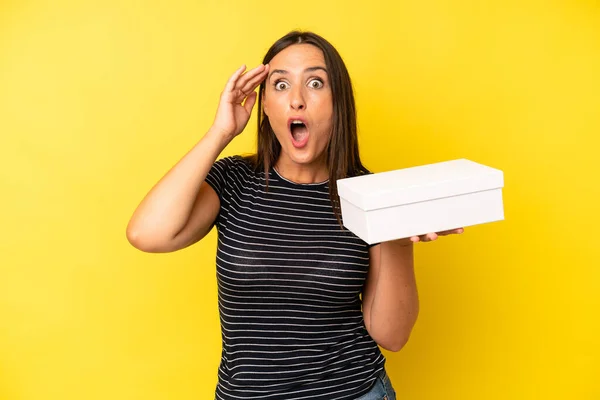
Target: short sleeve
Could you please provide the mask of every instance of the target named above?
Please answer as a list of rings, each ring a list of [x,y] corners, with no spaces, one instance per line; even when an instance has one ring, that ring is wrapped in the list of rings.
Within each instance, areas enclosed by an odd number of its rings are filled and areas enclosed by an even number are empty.
[[[235,180],[236,168],[238,165],[238,155],[221,159],[214,163],[206,176],[205,181],[215,191],[219,198],[220,202],[220,210],[214,223],[218,230],[222,230],[227,219],[229,199],[230,198],[232,185],[230,181]]]
[[[221,200],[229,177],[235,164],[235,157],[226,157],[215,162],[209,171],[207,176],[205,180],[207,184],[209,184],[217,194]]]

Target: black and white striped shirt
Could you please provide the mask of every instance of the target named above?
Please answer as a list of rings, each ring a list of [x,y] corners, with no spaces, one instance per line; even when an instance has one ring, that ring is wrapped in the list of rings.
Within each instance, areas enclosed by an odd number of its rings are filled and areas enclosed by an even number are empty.
[[[219,194],[222,207],[215,223],[218,230],[216,266],[222,339],[222,356],[215,397],[222,400],[243,399],[312,400],[355,399],[367,393],[384,366],[385,358],[365,328],[359,296],[369,267],[368,244],[339,225],[330,204],[328,182],[313,184],[298,184],[281,177],[273,168],[270,172],[268,192],[264,172],[256,173],[244,158],[237,156],[218,160],[211,169],[205,181]]]

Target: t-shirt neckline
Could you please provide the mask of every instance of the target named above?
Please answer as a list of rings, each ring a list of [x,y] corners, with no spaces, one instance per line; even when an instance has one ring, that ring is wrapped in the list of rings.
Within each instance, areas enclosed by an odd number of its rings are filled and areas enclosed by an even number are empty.
[[[275,167],[272,166],[271,169],[277,177],[286,182],[292,185],[299,186],[321,186],[326,185],[329,181],[329,179],[326,180],[322,182],[310,183],[300,183],[292,181],[284,177],[277,171]]]

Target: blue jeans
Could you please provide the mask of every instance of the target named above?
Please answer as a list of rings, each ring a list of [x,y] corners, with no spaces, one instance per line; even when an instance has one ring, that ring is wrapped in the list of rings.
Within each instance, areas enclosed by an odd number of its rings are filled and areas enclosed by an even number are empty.
[[[390,379],[387,375],[384,369],[379,375],[371,389],[368,393],[364,395],[356,400],[396,400],[396,395],[395,391],[392,386]]]

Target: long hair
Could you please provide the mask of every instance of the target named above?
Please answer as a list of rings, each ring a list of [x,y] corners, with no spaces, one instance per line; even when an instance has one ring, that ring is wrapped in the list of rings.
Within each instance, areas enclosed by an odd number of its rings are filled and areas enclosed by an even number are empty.
[[[355,101],[350,77],[346,67],[339,53],[327,40],[317,34],[310,32],[292,31],[275,42],[267,52],[263,60],[263,65],[268,63],[280,52],[293,44],[309,44],[318,48],[323,52],[332,92],[333,109],[332,118],[332,130],[330,139],[327,149],[327,162],[329,173],[329,192],[331,204],[337,220],[342,225],[339,199],[336,182],[338,179],[361,175],[369,173],[360,160],[358,145]],[[264,171],[268,182],[269,170],[276,163],[281,151],[281,146],[274,133],[262,106],[266,83],[264,80],[260,86],[258,97],[258,116],[257,120],[258,128],[257,153],[247,158],[257,172]]]

